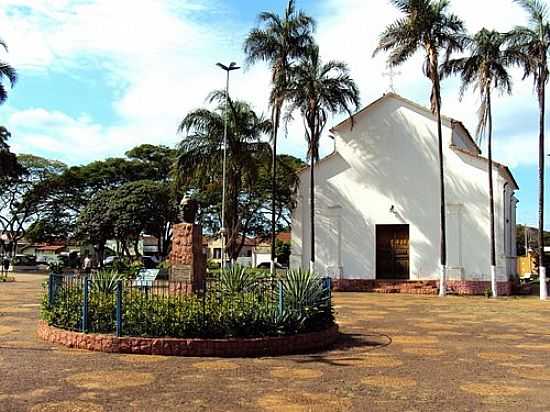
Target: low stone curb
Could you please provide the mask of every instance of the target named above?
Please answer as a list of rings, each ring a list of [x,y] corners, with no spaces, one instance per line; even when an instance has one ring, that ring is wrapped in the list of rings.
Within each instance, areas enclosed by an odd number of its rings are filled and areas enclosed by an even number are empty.
[[[391,281],[367,279],[337,279],[333,281],[333,290],[337,292],[364,292],[387,293],[396,293],[426,295],[438,295],[438,281]],[[485,291],[491,288],[491,281],[460,281],[448,280],[447,285],[448,291],[460,295],[484,295]],[[510,296],[512,293],[512,282],[497,282],[497,291],[500,296]]]
[[[136,337],[116,337],[111,335],[87,334],[60,329],[41,321],[38,327],[37,334],[43,339],[49,342],[66,346],[72,348],[111,353],[120,353],[152,355],[200,357],[235,357],[276,356],[312,352],[327,348],[335,342],[339,335],[338,326],[335,324],[323,331],[291,336],[265,337],[255,338],[199,339],[156,338]]]

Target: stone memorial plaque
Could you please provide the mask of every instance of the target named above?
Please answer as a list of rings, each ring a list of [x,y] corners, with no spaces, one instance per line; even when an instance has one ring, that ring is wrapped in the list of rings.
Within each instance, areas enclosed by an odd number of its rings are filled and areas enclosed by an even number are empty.
[[[193,283],[193,269],[192,265],[178,264],[173,264],[171,271],[171,275],[170,280],[173,281],[178,282]]]

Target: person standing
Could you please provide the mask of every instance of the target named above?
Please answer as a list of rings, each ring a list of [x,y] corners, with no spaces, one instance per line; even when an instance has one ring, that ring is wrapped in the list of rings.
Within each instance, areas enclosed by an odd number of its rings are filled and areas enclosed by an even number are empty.
[[[92,262],[90,257],[88,253],[84,259],[83,264],[84,273],[88,276],[91,272],[92,266]]]

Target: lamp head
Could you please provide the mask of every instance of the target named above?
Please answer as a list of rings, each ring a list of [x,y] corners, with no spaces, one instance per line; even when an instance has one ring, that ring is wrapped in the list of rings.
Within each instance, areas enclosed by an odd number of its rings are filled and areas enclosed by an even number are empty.
[[[231,62],[229,66],[227,66],[219,62],[215,65],[226,71],[231,71],[240,69],[240,68],[235,62]]]

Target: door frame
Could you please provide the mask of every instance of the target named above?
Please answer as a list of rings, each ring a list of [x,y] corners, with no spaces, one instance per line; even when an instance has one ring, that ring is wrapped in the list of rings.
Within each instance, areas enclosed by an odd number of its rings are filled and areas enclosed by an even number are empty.
[[[374,237],[375,237],[374,248],[374,264],[375,280],[396,280],[407,281],[411,280],[411,269],[410,271],[411,256],[410,249],[411,251],[410,238],[410,225],[407,223],[395,223],[391,224],[375,224]],[[387,278],[383,278],[379,277],[378,272],[378,229],[382,227],[401,227],[407,229],[408,237],[408,271],[407,278],[399,279],[401,278],[392,278],[394,279]]]

